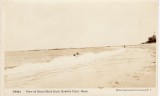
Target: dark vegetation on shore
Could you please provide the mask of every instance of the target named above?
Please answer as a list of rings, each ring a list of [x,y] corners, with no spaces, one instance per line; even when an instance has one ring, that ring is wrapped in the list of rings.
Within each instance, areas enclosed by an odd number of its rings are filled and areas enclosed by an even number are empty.
[[[148,38],[148,41],[147,41],[143,43],[140,44],[145,44],[156,43],[156,35],[152,35],[154,36]]]

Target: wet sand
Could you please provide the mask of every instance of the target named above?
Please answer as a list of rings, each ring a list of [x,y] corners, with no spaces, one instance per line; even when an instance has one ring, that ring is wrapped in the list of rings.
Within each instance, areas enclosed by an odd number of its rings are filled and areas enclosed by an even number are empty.
[[[54,50],[28,51],[18,52],[10,52],[6,53],[6,65],[5,86],[9,88],[65,88],[122,88],[127,87],[125,88],[134,87],[156,87],[156,48],[155,44],[148,44],[146,45],[126,46],[125,51],[118,54],[115,54],[110,56],[99,58],[93,61],[89,62],[84,62],[87,64],[81,64],[77,63],[76,65],[69,67],[70,65],[62,69],[57,67],[57,70],[52,70],[40,72],[32,75],[16,76],[7,74],[8,71],[24,64],[29,63],[36,64],[36,66],[43,63],[46,64],[52,60],[53,59],[63,56],[73,56],[74,53],[78,51],[80,54],[80,56],[89,52],[91,52],[97,54],[102,53],[106,51],[113,51],[118,49],[119,48],[123,48],[122,46],[116,47],[106,47],[92,48],[76,49]]]

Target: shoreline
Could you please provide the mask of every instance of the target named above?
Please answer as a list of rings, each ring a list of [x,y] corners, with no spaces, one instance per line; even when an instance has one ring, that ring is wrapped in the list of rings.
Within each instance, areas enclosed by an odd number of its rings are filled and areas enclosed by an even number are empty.
[[[6,52],[5,59],[6,57],[5,68],[9,68],[12,67],[10,68],[17,66],[21,64],[30,63],[35,63],[33,64],[39,63],[48,62],[52,60],[53,59],[63,56],[72,56],[77,52],[79,52],[81,54],[85,54],[90,52],[97,53],[105,51],[110,51],[115,50],[119,47],[94,47],[90,48],[82,48],[72,49],[56,50],[48,50],[50,49],[46,50],[32,51],[20,51]]]
[[[7,79],[9,77],[4,77],[6,78],[6,87],[9,88],[15,87],[26,88],[65,88],[63,87],[70,88],[118,88],[139,87],[156,87],[156,46],[154,45],[147,45],[143,46],[139,45],[140,46],[129,46],[125,47],[126,51],[118,55],[118,54],[113,56],[102,58],[93,62],[88,63],[84,65],[79,65],[79,64],[73,67],[64,69],[62,70],[57,69],[57,71],[45,72],[38,74],[34,76],[30,76],[26,78],[20,77],[22,79]],[[109,51],[113,51],[112,47],[108,47],[111,48]],[[95,50],[93,51],[99,52],[100,48],[99,50]],[[89,51],[87,50],[82,52],[84,52],[84,53]],[[42,82],[48,82],[47,84]],[[49,80],[47,79],[50,78]]]
[[[5,52],[5,69],[10,68],[12,68],[18,66],[19,64],[30,63],[39,63],[48,62],[55,58],[62,56],[70,56],[79,51],[80,51],[80,53],[84,54],[88,52],[98,53],[99,52],[114,50],[117,48],[120,48],[124,46],[122,45],[120,46],[110,46],[98,47],[94,47],[78,48],[72,48],[56,49],[50,49],[34,50],[18,51],[11,51]],[[126,47],[133,47],[131,46],[135,47],[138,46],[136,47],[142,46],[140,47],[144,46],[142,47],[149,46],[156,46],[156,43],[150,43],[152,44],[148,44],[132,45],[126,45]],[[22,59],[25,59],[29,61],[27,62],[26,62]],[[62,53],[63,50],[65,54]],[[73,51],[71,52],[68,51]],[[42,56],[43,55],[45,56]],[[34,59],[36,60],[33,60]]]

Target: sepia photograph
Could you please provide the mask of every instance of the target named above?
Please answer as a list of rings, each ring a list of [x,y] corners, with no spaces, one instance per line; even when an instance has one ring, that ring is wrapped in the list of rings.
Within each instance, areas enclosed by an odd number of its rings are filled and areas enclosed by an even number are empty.
[[[5,6],[5,17],[4,21],[5,31],[5,53],[4,76],[4,82],[5,88],[96,88],[100,89],[107,88],[157,88],[157,53],[156,44],[158,24],[158,11],[157,0],[74,0],[45,0],[7,0]]]

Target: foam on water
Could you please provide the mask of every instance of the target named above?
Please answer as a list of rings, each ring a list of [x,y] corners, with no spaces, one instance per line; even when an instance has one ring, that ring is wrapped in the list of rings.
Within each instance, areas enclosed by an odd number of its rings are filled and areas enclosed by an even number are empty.
[[[60,69],[65,70],[66,70],[73,67],[77,65],[83,65],[93,62],[98,59],[114,55],[116,55],[121,53],[126,50],[123,48],[119,48],[121,49],[118,49],[114,51],[107,51],[99,53],[93,54],[95,53],[87,53],[82,55],[76,56],[63,56],[56,58],[49,62],[35,64],[29,63],[21,65],[11,69],[7,69],[6,72],[6,76],[12,77],[23,76],[35,75],[35,74],[48,71],[52,71]]]

